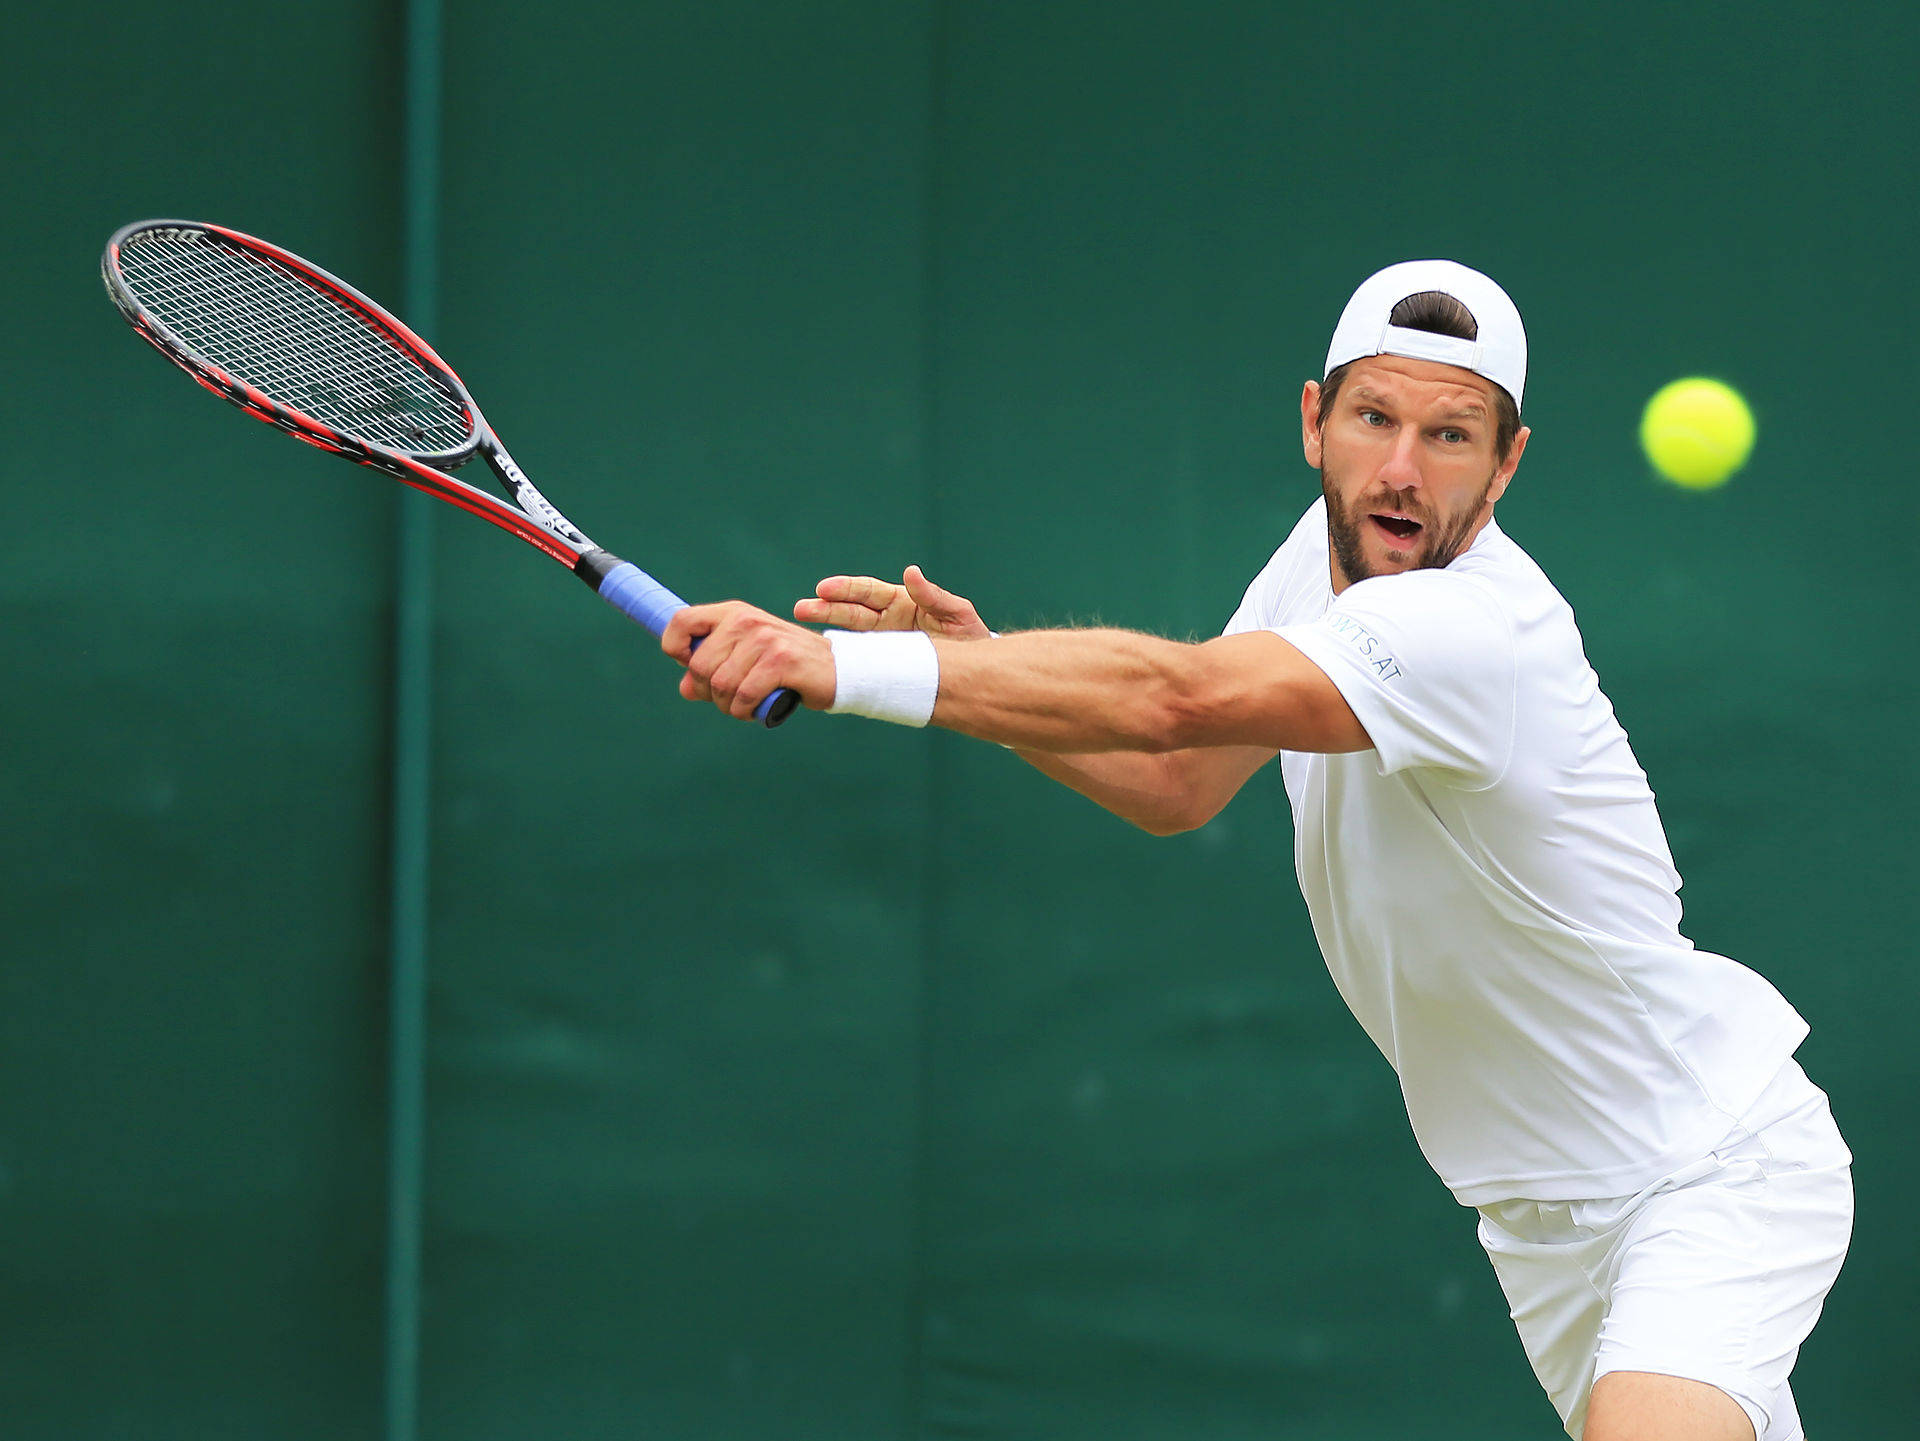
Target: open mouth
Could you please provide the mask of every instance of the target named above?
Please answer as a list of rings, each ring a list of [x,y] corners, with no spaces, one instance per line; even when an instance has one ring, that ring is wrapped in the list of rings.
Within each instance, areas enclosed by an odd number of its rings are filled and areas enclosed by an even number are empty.
[[[1369,515],[1370,522],[1384,538],[1392,549],[1403,550],[1410,548],[1424,528],[1421,522],[1395,513],[1387,512],[1376,512]]]

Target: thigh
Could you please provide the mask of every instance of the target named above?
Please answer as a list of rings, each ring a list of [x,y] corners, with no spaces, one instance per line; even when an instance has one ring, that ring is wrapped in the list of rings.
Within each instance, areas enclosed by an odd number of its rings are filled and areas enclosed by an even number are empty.
[[[1531,1368],[1570,1436],[1578,1436],[1606,1307],[1595,1277],[1605,1266],[1606,1238],[1570,1223],[1570,1205],[1520,1201],[1482,1208],[1478,1236],[1492,1263]]]
[[[1800,1433],[1787,1381],[1801,1345],[1817,1319],[1846,1253],[1853,1218],[1850,1160],[1818,1092],[1808,1088],[1817,1101],[1716,1153],[1721,1165],[1709,1175],[1645,1199],[1625,1228],[1615,1262],[1594,1365],[1596,1405],[1601,1381],[1615,1373],[1648,1373],[1707,1383],[1736,1400],[1760,1441],[1792,1441]]]
[[[1593,1385],[1581,1441],[1756,1441],[1755,1425],[1745,1409],[1727,1393],[1707,1383],[1667,1375],[1618,1370],[1602,1377]]]
[[[1750,1117],[1754,1130],[1737,1130],[1718,1151],[1634,1197],[1567,1203],[1508,1202],[1481,1208],[1480,1239],[1494,1265],[1531,1364],[1571,1437],[1583,1437],[1591,1398],[1635,1403],[1662,1394],[1661,1379],[1711,1387],[1732,1400],[1760,1441],[1799,1441],[1801,1431],[1786,1378],[1844,1257],[1852,1215],[1850,1158],[1818,1091],[1793,1067]],[[1649,1383],[1625,1379],[1596,1384],[1611,1376],[1648,1376]]]

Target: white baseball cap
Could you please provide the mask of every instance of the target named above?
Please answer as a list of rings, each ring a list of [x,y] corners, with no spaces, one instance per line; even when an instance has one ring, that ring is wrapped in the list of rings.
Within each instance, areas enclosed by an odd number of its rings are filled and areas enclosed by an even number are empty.
[[[1522,402],[1527,360],[1526,336],[1519,312],[1504,290],[1486,275],[1451,260],[1421,260],[1398,263],[1376,273],[1358,287],[1342,313],[1330,345],[1324,375],[1340,365],[1368,356],[1387,354],[1454,365],[1474,371],[1508,390],[1517,409]],[[1478,335],[1472,340],[1395,326],[1388,319],[1395,306],[1412,295],[1432,291],[1444,292],[1457,300],[1474,316]]]

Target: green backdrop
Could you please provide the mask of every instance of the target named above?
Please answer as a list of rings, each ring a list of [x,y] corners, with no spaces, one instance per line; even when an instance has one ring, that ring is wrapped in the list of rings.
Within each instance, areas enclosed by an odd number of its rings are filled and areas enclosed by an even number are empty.
[[[744,596],[781,610],[823,573],[924,564],[1001,627],[1097,620],[1185,636],[1211,633],[1315,490],[1298,456],[1294,401],[1352,284],[1392,259],[1452,254],[1500,277],[1529,318],[1533,444],[1501,518],[1561,584],[1662,801],[1696,941],[1760,968],[1813,1022],[1803,1054],[1858,1153],[1858,1243],[1794,1383],[1817,1435],[1894,1435],[1912,1408],[1916,1082],[1911,924],[1913,510],[1902,489],[1915,206],[1907,7],[1572,11],[1219,4],[848,0],[547,8],[447,0],[437,341],[526,466],[589,531],[695,597]],[[1289,819],[1276,774],[1195,835],[1152,841],[979,744],[810,715],[771,736],[683,704],[650,644],[532,552],[448,511],[436,518],[426,1156],[419,1435],[441,1439],[1553,1437],[1470,1224],[1418,1158],[1390,1075],[1326,982],[1291,877]],[[382,1434],[395,488],[237,420],[132,341],[92,274],[105,235],[140,215],[198,215],[276,238],[389,299],[401,284],[403,17],[394,3],[155,9],[110,3],[15,17],[0,251],[12,280],[0,706],[0,1415],[8,1438],[371,1438]],[[1754,464],[1724,492],[1689,496],[1651,482],[1632,442],[1639,405],[1663,381],[1700,370],[1738,383],[1761,417]]]

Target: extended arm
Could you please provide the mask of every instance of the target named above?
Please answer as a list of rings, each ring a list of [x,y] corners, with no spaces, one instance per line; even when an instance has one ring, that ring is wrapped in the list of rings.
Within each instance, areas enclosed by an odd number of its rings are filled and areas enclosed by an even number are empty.
[[[1192,748],[1249,747],[1333,753],[1369,749],[1371,741],[1331,679],[1294,647],[1273,633],[1261,630],[1191,645],[1115,629],[1024,632],[983,643],[934,642],[940,659],[940,690],[932,722],[963,733],[1025,749],[1050,752],[1137,751],[1160,754]]]
[[[1121,751],[1070,753],[1018,748],[1014,752],[1048,777],[1076,791],[1136,826],[1160,836],[1190,830],[1210,821],[1275,752],[1270,746],[1195,746],[1169,752]],[[991,635],[971,602],[932,583],[916,565],[897,583],[866,576],[833,576],[820,581],[815,595],[795,603],[794,618],[858,631],[919,629],[944,640],[985,640]]]
[[[986,631],[971,606],[943,617],[924,597],[911,605],[871,578],[836,577],[795,611],[808,620],[868,620],[856,629],[910,628],[928,631],[940,665],[932,723],[1018,749],[1047,774],[1148,830],[1164,834],[1201,824],[1219,809],[1263,762],[1280,749],[1342,753],[1369,748],[1371,741],[1331,680],[1293,646],[1271,632],[1250,632],[1195,645],[1118,630],[1036,631],[983,640]],[[688,668],[680,689],[688,699],[710,701],[742,719],[777,685],[790,686],[813,709],[834,705],[838,678],[835,657],[825,638],[737,602],[686,608],[669,625],[661,646]],[[829,592],[842,584],[868,588],[854,611]],[[933,589],[914,571],[903,589]]]

